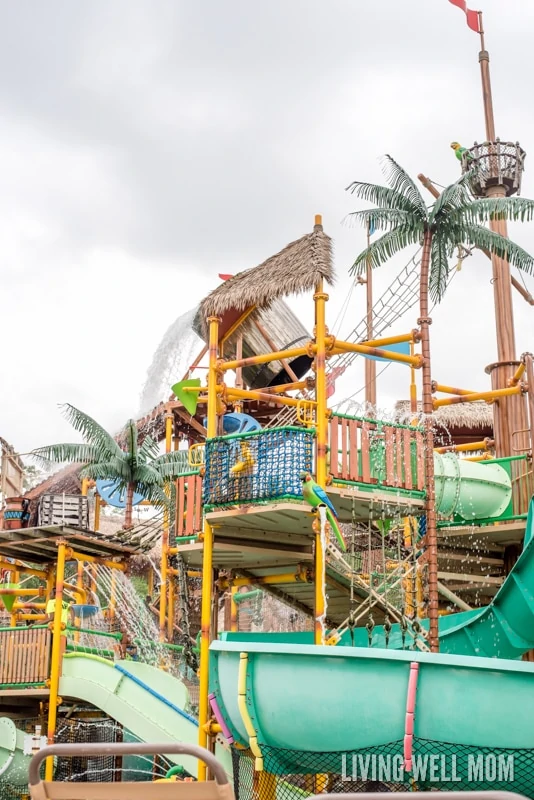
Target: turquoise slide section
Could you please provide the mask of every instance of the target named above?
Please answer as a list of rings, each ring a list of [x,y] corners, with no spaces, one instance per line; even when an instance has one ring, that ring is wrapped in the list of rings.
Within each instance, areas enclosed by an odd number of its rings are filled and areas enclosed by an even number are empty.
[[[427,754],[438,755],[444,751],[458,754],[457,773],[468,781],[468,758],[483,748],[490,748],[493,753],[512,750],[532,753],[534,739],[533,693],[534,663],[413,652],[320,646],[216,641],[211,644],[211,691],[215,693],[223,717],[236,741],[244,746],[249,746],[250,737],[239,709],[246,708],[260,748],[268,750],[269,771],[284,774],[305,772],[316,754],[321,771],[341,773],[343,753],[396,752],[402,761],[404,739],[408,724],[412,723],[417,748],[423,748]],[[246,707],[238,699],[238,675],[244,663],[246,667],[245,695]],[[410,694],[415,701],[415,719],[408,719],[407,702]],[[491,788],[481,780],[476,789]],[[416,670],[415,688],[410,677]]]
[[[129,661],[110,662],[100,657],[82,654],[66,654],[63,660],[63,672],[60,681],[59,692],[61,696],[85,701],[97,707],[121,724],[144,742],[180,741],[198,744],[198,721],[182,709],[187,705],[188,691],[182,682],[164,671],[139,662]],[[214,753],[231,777],[232,773],[231,752],[220,741]],[[197,777],[197,759],[186,756],[169,756],[169,760],[182,765],[192,776]]]

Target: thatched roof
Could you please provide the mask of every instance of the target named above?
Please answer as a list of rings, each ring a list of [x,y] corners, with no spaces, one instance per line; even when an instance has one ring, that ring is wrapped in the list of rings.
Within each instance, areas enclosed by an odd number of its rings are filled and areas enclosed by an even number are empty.
[[[443,406],[435,411],[434,416],[436,422],[439,426],[449,430],[461,428],[476,431],[493,428],[493,411],[491,406],[482,400],[469,403],[459,403],[448,406]],[[410,401],[398,401],[395,406],[396,416],[406,418],[411,417],[410,406]],[[421,413],[421,404],[418,402],[418,413]]]
[[[81,480],[79,476],[79,472],[81,468],[82,464],[70,464],[51,475],[24,494],[24,497],[31,500],[30,507],[30,526],[37,525],[38,502],[40,497],[45,494],[65,494],[76,495],[81,494]]]
[[[312,290],[321,278],[331,285],[335,282],[332,260],[332,241],[323,231],[322,225],[316,223],[313,232],[289,244],[282,250],[259,265],[244,271],[225,281],[205,298],[200,305],[200,315],[204,321],[211,316],[223,317],[226,313],[232,310],[243,312],[254,305],[258,308],[267,308],[276,299],[289,295]]]

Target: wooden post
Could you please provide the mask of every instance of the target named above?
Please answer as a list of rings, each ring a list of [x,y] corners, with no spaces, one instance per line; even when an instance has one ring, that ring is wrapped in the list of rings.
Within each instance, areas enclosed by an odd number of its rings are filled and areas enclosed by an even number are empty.
[[[420,327],[423,362],[422,367],[422,407],[425,431],[424,450],[426,496],[425,504],[426,522],[426,549],[428,558],[429,620],[429,641],[432,652],[439,652],[438,615],[439,599],[438,586],[437,522],[436,518],[434,468],[433,407],[429,327],[432,321],[429,316],[428,299],[428,286],[432,240],[432,232],[428,229],[425,233],[421,263],[420,288],[420,316],[418,323]]]

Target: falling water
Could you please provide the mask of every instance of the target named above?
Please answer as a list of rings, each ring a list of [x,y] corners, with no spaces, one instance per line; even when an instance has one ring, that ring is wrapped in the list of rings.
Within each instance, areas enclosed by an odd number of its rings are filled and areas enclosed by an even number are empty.
[[[139,415],[145,414],[169,396],[171,385],[180,379],[187,370],[191,362],[200,350],[202,346],[202,341],[192,329],[194,319],[197,312],[197,307],[179,316],[167,330],[154,354],[152,361],[148,369],[145,383],[141,394]]]

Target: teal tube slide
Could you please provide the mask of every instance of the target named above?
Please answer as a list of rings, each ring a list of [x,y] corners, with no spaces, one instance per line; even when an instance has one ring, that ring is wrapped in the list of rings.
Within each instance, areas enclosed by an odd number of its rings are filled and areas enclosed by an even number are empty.
[[[457,771],[467,782],[467,766],[459,755],[475,754],[477,748],[490,748],[491,752],[530,751],[533,762],[534,722],[532,695],[534,663],[427,653],[324,646],[214,641],[210,649],[211,691],[215,693],[223,717],[237,743],[247,748],[254,734],[260,750],[267,747],[269,770],[278,774],[302,773],[308,771],[316,753],[320,771],[340,773],[342,755],[357,751],[361,753],[397,751],[402,763],[406,734],[412,732],[418,745],[430,755],[453,751],[458,755]],[[238,679],[245,657],[246,661],[246,678],[240,703],[238,696]],[[490,788],[481,776],[476,789]],[[415,705],[415,717],[407,713],[411,700]]]

